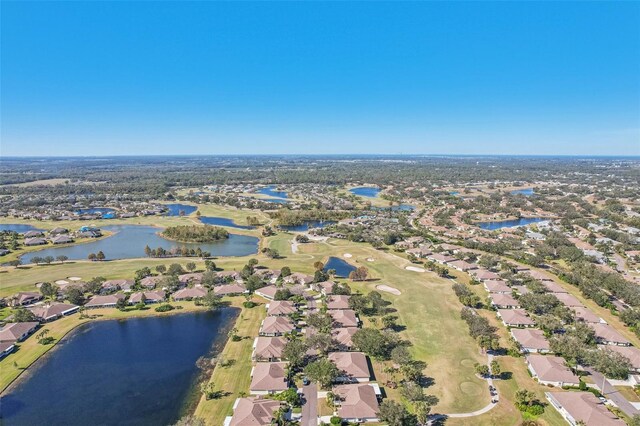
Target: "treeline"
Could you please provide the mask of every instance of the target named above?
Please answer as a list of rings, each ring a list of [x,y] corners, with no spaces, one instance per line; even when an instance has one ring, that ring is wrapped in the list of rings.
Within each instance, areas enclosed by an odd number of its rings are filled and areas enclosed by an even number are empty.
[[[200,247],[195,248],[181,247],[175,247],[168,250],[160,247],[153,249],[147,245],[145,248],[145,256],[154,258],[175,257],[193,257],[206,258],[211,257],[211,253],[207,251],[203,251]]]
[[[287,208],[282,208],[270,214],[272,218],[277,220],[280,225],[287,226],[299,225],[308,221],[336,221],[350,216],[350,212],[332,211],[324,209],[296,210],[291,210]]]
[[[182,225],[178,226],[167,227],[162,233],[162,236],[166,237],[166,238],[178,241],[203,243],[217,241],[228,238],[229,236],[229,232],[223,228],[206,225]]]

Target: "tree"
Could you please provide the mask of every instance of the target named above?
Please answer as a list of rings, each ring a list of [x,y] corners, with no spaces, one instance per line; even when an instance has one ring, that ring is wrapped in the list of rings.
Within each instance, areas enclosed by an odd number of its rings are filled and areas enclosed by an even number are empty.
[[[367,279],[368,275],[368,270],[365,266],[361,266],[350,272],[349,277],[351,280],[356,281],[364,281]]]
[[[416,420],[407,410],[404,406],[392,400],[386,399],[380,404],[378,415],[378,417],[381,421],[385,422],[390,426],[406,426],[415,425]]]
[[[62,255],[60,255],[56,257],[56,260],[60,262],[62,264],[66,261],[68,260],[68,256]]]
[[[102,284],[107,280],[103,277],[95,277],[93,278],[87,282],[87,290],[92,293],[95,294],[99,293],[102,289]]]
[[[261,278],[259,276],[255,275],[250,275],[252,276],[249,276],[245,283],[247,290],[251,293],[255,292],[256,290],[261,288],[265,285]]]
[[[149,267],[144,267],[136,271],[134,277],[136,281],[138,281],[142,279],[151,275],[151,271]]]
[[[156,272],[160,273],[158,274],[163,274],[165,273],[167,269],[165,265],[157,265],[155,268]]]
[[[323,357],[315,361],[308,364],[304,369],[304,374],[311,380],[319,383],[322,388],[327,389],[330,387],[332,382],[339,376],[339,372],[335,364],[330,361],[327,358]]]
[[[36,256],[32,257],[31,257],[30,261],[32,262],[30,263],[36,264],[36,265],[43,262],[43,261],[42,257]]]
[[[46,297],[51,299],[55,299],[57,296],[59,288],[55,285],[49,282],[45,282],[41,284],[40,289],[41,294]]]
[[[301,397],[298,393],[296,388],[290,388],[277,394],[273,395],[273,399],[286,402],[290,407],[301,407]]]
[[[90,253],[88,256],[88,260],[92,261],[96,261],[97,259],[97,257],[95,253]]]
[[[500,377],[501,373],[501,368],[497,360],[492,360],[490,364],[490,366],[491,374],[495,377]]]
[[[332,317],[326,314],[319,312],[315,312],[307,315],[307,324],[323,333],[329,333],[331,329],[333,321]]]
[[[280,276],[282,277],[286,277],[292,274],[290,267],[286,266],[285,266],[281,268]]]
[[[330,334],[326,333],[319,332],[309,337],[306,341],[308,347],[316,350],[325,355],[335,348],[336,344]]]
[[[37,320],[34,314],[30,311],[23,307],[19,307],[13,310],[13,316],[12,321],[17,323],[20,322],[36,322]]]
[[[393,362],[399,365],[403,365],[411,363],[413,359],[406,346],[396,346],[391,352],[391,358]]]
[[[211,310],[216,310],[221,304],[221,297],[215,294],[213,290],[211,290],[207,292],[207,293],[202,299],[202,304],[207,307]]]
[[[284,358],[289,361],[289,364],[292,369],[300,368],[304,363],[306,357],[306,353],[308,349],[307,344],[303,341],[299,339],[294,339],[287,342],[284,348],[282,353]]]
[[[80,305],[84,304],[85,299],[84,298],[83,292],[79,289],[75,287],[73,287],[66,291],[66,297],[69,302],[76,305]]]
[[[104,253],[101,251],[99,251],[96,255],[96,259],[99,261],[104,261],[106,257]]]
[[[393,329],[397,326],[396,321],[399,317],[392,315],[384,315],[386,316],[382,317],[382,321],[384,328],[389,329]]]
[[[204,263],[205,265],[205,269],[208,271],[215,271],[216,269],[216,265],[212,260],[208,259],[206,259]]]
[[[358,350],[362,351],[375,358],[382,359],[386,359],[389,355],[392,349],[389,344],[385,335],[377,329],[369,328],[363,328],[356,331],[352,337],[353,344]]]
[[[50,264],[56,259],[52,256],[45,256],[47,257],[43,257],[45,258],[43,259],[45,263]]]
[[[167,271],[169,275],[175,276],[180,275],[185,273],[184,269],[183,268],[180,264],[176,263],[171,263]]]
[[[185,265],[186,269],[190,272],[193,272],[196,268],[196,264],[193,262],[189,262]]]
[[[489,366],[485,365],[487,364],[482,364],[476,363],[475,366],[475,370],[478,375],[485,377],[483,376],[488,376],[490,371]]]
[[[422,388],[419,384],[409,381],[405,381],[402,385],[400,392],[402,396],[409,401],[413,402],[418,401],[422,401],[425,397],[424,392]]]
[[[431,406],[425,401],[416,401],[414,404],[414,410],[417,420],[420,425],[426,425],[429,419],[429,415],[431,411]]]

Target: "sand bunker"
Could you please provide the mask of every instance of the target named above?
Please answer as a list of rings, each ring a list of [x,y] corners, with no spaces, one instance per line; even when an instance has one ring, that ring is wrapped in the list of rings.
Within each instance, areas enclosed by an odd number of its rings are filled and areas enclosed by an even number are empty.
[[[417,272],[425,272],[425,269],[423,268],[412,266],[408,266],[404,268],[407,270]]]
[[[377,285],[376,288],[377,289],[381,291],[387,292],[396,295],[401,295],[401,293],[398,289],[385,285]]]
[[[353,255],[349,253],[345,253],[344,252],[343,257],[347,258],[351,258],[352,256]]]
[[[376,260],[373,258],[367,258],[366,260],[369,262],[373,262]]]
[[[68,277],[69,280],[74,281],[80,281],[81,279],[82,278],[78,277],[72,276],[74,277]]]
[[[69,284],[69,282],[65,280],[58,280],[54,282],[56,285],[60,285]]]

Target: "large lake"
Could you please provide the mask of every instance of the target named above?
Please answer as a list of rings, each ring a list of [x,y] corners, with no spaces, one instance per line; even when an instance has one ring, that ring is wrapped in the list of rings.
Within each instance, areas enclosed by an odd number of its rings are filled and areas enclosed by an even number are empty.
[[[66,255],[70,260],[82,260],[87,259],[88,254],[102,251],[105,255],[107,260],[145,257],[145,246],[152,248],[162,247],[168,250],[176,246],[194,248],[201,247],[203,251],[208,251],[214,256],[244,256],[257,253],[259,239],[255,237],[235,234],[229,234],[229,238],[212,243],[181,243],[164,239],[158,233],[162,229],[150,226],[130,225],[106,226],[102,229],[116,233],[109,237],[88,243],[62,247],[52,247],[32,252],[24,255],[27,260],[35,256],[41,257]]]
[[[356,195],[371,198],[376,198],[381,190],[377,187],[357,187],[349,190],[352,193]]]
[[[164,206],[168,209],[167,216],[181,216],[181,211],[185,217],[189,215],[197,210],[197,206],[195,206],[184,204],[179,204],[165,204]]]
[[[275,189],[275,186],[267,186],[269,187],[261,188],[258,192],[258,193],[272,197],[277,198],[283,199],[287,199],[289,197],[288,196],[287,192],[283,191],[279,191]],[[271,201],[273,200],[268,200]]]
[[[254,226],[236,224],[233,220],[228,218],[219,217],[201,216],[200,221],[205,224],[220,226],[229,227],[240,229],[255,229]]]
[[[19,426],[47,425],[52,426],[100,426],[105,425],[167,426],[177,421],[185,411],[192,410],[200,394],[194,392],[200,372],[195,364],[199,357],[219,351],[226,338],[226,332],[237,315],[237,309],[224,308],[219,311],[117,321],[113,320],[94,322],[83,326],[59,343],[57,348],[34,365],[33,372],[22,382],[1,398],[2,420],[6,425]]]
[[[329,258],[323,269],[325,272],[333,268],[336,272],[336,276],[341,277],[347,278],[351,272],[357,268],[342,259],[335,257],[329,257]]]
[[[502,221],[488,222],[480,222],[475,224],[482,229],[489,230],[495,230],[503,228],[515,227],[524,226],[534,223],[541,222],[549,219],[543,218],[518,218],[520,219]]]

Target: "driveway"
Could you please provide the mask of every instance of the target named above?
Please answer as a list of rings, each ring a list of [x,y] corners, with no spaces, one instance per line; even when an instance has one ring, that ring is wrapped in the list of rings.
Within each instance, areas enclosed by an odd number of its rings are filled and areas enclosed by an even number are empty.
[[[632,404],[616,389],[611,384],[602,374],[590,368],[585,368],[585,370],[589,372],[596,386],[600,391],[604,397],[610,400],[621,410],[630,417],[637,415],[640,415],[640,411]]]
[[[310,383],[309,385],[303,386],[302,390],[303,392],[304,404],[302,407],[302,414],[301,419],[300,426],[318,426],[318,414],[317,409],[318,400],[317,383]]]

